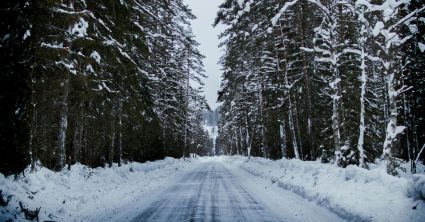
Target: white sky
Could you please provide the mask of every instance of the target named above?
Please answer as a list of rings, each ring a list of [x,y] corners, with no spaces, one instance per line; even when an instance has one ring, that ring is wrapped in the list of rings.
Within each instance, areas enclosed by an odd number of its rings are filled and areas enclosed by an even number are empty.
[[[199,48],[200,52],[206,57],[204,60],[204,67],[208,78],[203,80],[205,84],[204,89],[206,98],[211,108],[214,109],[218,106],[217,102],[217,92],[219,88],[221,80],[221,72],[220,70],[221,66],[217,64],[222,54],[220,49],[218,47],[219,42],[218,35],[225,29],[222,27],[213,28],[212,25],[218,11],[218,7],[224,0],[184,0],[185,3],[189,5],[193,13],[198,18],[192,22],[192,26],[193,32],[196,37],[195,39],[201,44]]]

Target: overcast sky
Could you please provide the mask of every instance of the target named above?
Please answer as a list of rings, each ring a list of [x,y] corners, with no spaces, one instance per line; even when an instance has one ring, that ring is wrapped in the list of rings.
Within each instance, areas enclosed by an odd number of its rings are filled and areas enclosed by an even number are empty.
[[[224,0],[184,0],[192,10],[193,14],[198,18],[192,22],[192,28],[197,41],[201,44],[199,48],[200,52],[206,57],[204,60],[204,67],[209,78],[204,79],[205,86],[204,89],[207,100],[212,109],[214,109],[219,105],[216,103],[217,97],[217,92],[220,86],[221,76],[220,66],[217,64],[222,53],[218,46],[219,43],[218,36],[224,28],[220,27],[214,28],[212,26],[219,6]]]

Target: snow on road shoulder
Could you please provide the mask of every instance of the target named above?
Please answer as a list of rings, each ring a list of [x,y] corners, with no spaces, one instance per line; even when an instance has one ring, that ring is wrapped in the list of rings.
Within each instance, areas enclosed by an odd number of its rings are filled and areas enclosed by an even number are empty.
[[[40,168],[34,173],[25,172],[25,177],[21,175],[16,179],[12,176],[6,178],[0,173],[0,189],[3,190],[3,198],[12,194],[12,198],[7,208],[0,208],[0,221],[6,221],[9,219],[14,219],[14,221],[24,221],[24,215],[20,212],[19,201],[30,210],[34,210],[40,206],[41,209],[39,217],[40,221],[48,220],[59,221],[92,221],[109,214],[114,214],[115,209],[119,209],[139,196],[166,183],[166,181],[176,177],[182,173],[197,166],[199,161],[196,159],[188,159],[184,160],[180,159],[166,158],[167,159],[152,162],[140,163],[132,163],[126,164],[120,167],[116,165],[110,168],[99,168],[93,169],[80,165],[73,165],[71,171],[64,170],[60,172],[54,172],[44,168]]]
[[[261,201],[260,205],[263,205],[283,221],[300,222],[318,222],[322,221],[331,222],[341,222],[345,220],[329,210],[296,194],[288,190],[282,189],[280,187],[276,186],[268,180],[260,178],[240,168],[238,164],[224,164],[238,179],[244,188],[256,197],[258,201]]]
[[[386,174],[384,166],[378,165],[373,165],[371,171],[352,166],[342,169],[329,164],[296,160],[288,160],[284,159],[275,161],[259,158],[253,158],[249,160],[245,157],[235,157],[219,157],[226,165],[241,169],[264,181],[265,185],[259,182],[266,195],[267,190],[278,188],[289,191],[301,197],[326,208],[343,218],[354,221],[425,221],[425,202],[421,193],[425,187],[424,175],[416,175],[411,178],[407,177],[398,178]],[[290,201],[295,197],[286,196],[277,197],[283,202]]]

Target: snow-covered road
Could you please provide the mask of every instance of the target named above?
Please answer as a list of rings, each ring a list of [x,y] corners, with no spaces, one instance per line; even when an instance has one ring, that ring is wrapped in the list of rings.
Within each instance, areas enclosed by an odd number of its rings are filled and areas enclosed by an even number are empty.
[[[257,193],[255,189],[259,186],[263,188],[261,184],[255,183],[254,185],[247,182],[243,182],[240,180],[251,176],[243,174],[235,168],[230,168],[223,163],[218,161],[211,160],[200,163],[198,167],[184,174],[166,187],[160,188],[155,192],[149,193],[146,199],[142,197],[139,203],[135,203],[111,219],[115,221],[226,221],[315,221],[319,218],[328,221],[341,221],[341,218],[307,201],[297,197],[288,192],[288,196],[282,196],[282,193],[276,193],[271,189],[267,191],[272,196],[280,196],[282,201],[289,201],[283,207],[273,202],[277,200],[268,195],[264,195],[264,189],[261,193]],[[296,212],[301,208],[307,212],[311,210],[311,212],[304,215]],[[278,192],[283,192],[280,188]],[[295,201],[298,203],[289,203]]]
[[[172,185],[158,196],[156,200],[136,216],[132,221],[280,221],[269,210],[264,208],[262,204],[250,193],[244,188],[232,173],[217,162],[207,162],[201,164],[199,167],[183,176],[180,181]]]

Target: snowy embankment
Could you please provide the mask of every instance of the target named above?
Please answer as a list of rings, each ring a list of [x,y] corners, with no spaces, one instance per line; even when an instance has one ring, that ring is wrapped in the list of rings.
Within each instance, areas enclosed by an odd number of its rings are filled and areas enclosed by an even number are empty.
[[[73,165],[71,171],[54,172],[44,168],[40,168],[35,172],[22,174],[17,177],[11,176],[6,178],[0,173],[0,188],[3,192],[4,199],[11,194],[11,199],[7,207],[0,207],[0,221],[6,221],[10,219],[14,221],[24,221],[24,214],[19,206],[20,200],[24,207],[30,210],[35,210],[40,207],[39,221],[93,221],[106,215],[110,215],[127,204],[157,188],[166,185],[168,180],[175,178],[183,172],[197,166],[198,159],[180,159],[166,158],[165,160],[143,163],[130,163],[119,167],[115,165],[110,168],[99,168],[93,169],[80,165]]]
[[[246,157],[234,156],[236,157],[220,157],[226,165],[241,169],[256,177],[265,181],[271,186],[275,186],[287,190],[326,208],[340,216],[349,220],[356,221],[425,221],[425,175],[421,174],[410,176],[406,175],[400,178],[386,174],[384,165],[372,165],[370,170],[362,169],[355,166],[350,166],[345,169],[339,168],[329,164],[296,160],[288,160],[284,159],[275,161],[261,158],[252,158],[248,160]],[[420,172],[425,172],[422,164]],[[266,186],[263,192],[268,192]],[[285,197],[281,197],[284,202]]]

